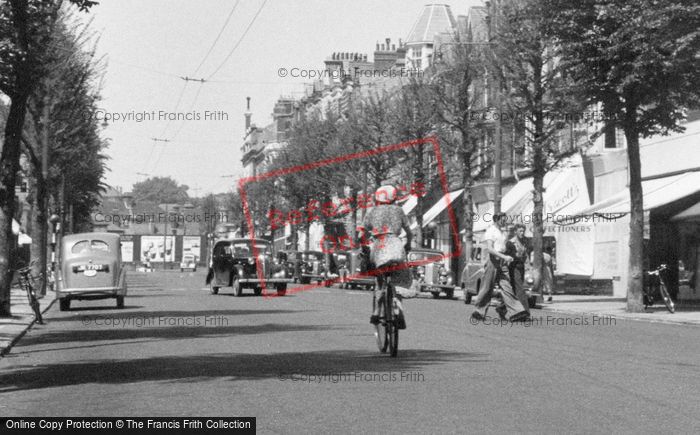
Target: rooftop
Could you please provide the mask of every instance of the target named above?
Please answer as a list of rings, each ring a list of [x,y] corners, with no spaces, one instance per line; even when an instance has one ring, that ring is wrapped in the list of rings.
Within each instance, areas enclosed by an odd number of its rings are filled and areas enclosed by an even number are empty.
[[[443,4],[427,4],[409,33],[406,42],[408,44],[428,42],[433,42],[435,34],[452,31],[456,27],[456,22],[449,5]]]

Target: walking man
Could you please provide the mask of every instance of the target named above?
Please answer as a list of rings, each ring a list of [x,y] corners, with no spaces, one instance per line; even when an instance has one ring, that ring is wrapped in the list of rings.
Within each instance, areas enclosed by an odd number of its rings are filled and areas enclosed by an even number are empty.
[[[529,315],[515,294],[510,282],[509,263],[513,261],[513,257],[506,255],[506,235],[502,232],[507,220],[505,213],[498,213],[494,215],[493,223],[486,231],[482,242],[484,246],[484,252],[488,254],[480,289],[475,302],[476,308],[471,316],[477,320],[484,320],[487,308],[493,295],[493,291],[496,283],[501,287],[503,304],[498,310],[501,317],[513,321],[523,321],[528,319]]]
[[[525,265],[529,258],[529,249],[527,240],[525,236],[526,227],[522,224],[517,224],[514,228],[513,235],[508,234],[510,238],[506,243],[506,254],[512,257],[513,261],[509,265],[509,272],[512,286],[517,297],[525,309],[529,314],[529,301],[524,286]]]

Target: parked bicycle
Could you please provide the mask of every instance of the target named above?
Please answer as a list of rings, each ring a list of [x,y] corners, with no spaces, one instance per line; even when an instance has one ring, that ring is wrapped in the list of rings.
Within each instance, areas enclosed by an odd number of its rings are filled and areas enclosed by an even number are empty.
[[[644,288],[643,301],[645,309],[655,304],[657,298],[661,298],[663,301],[666,307],[671,313],[675,313],[675,305],[668,292],[668,287],[664,278],[663,273],[667,268],[666,264],[661,264],[656,269],[646,272],[644,278]]]
[[[26,293],[29,304],[34,313],[36,322],[39,324],[44,324],[38,300],[36,296],[36,283],[35,278],[32,274],[32,266],[34,262],[33,262],[28,266],[17,270],[20,288],[24,290]]]

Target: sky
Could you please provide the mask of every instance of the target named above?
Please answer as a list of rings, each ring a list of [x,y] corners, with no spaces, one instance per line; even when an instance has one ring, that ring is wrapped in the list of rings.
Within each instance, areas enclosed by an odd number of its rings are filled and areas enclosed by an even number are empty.
[[[279,69],[319,70],[324,67],[323,61],[334,52],[363,52],[371,59],[377,42],[404,40],[426,4],[426,0],[355,0],[351,1],[325,0],[102,0],[83,19],[93,19],[89,26],[96,33],[97,51],[106,64],[98,120],[108,119],[102,136],[109,139],[107,184],[130,191],[134,183],[153,176],[169,176],[190,187],[189,196],[198,196],[229,191],[243,173],[240,148],[243,142],[246,97],[251,97],[252,122],[260,126],[269,125],[274,102],[281,96],[300,97],[310,79],[280,76]],[[481,0],[463,0],[449,4],[455,17],[466,14],[470,6],[482,5]],[[180,77],[204,78],[207,82],[185,81]]]

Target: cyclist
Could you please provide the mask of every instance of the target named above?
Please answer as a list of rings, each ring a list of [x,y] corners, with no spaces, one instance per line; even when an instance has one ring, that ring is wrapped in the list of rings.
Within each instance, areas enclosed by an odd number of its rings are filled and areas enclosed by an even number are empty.
[[[378,268],[391,262],[399,262],[406,261],[406,253],[410,251],[412,236],[408,219],[401,207],[395,204],[397,197],[397,189],[391,185],[386,185],[379,188],[375,193],[375,206],[369,209],[365,215],[362,224],[358,228],[361,240],[367,240],[368,236],[372,238],[370,249],[370,262],[374,267]],[[382,295],[377,295],[381,283],[379,281],[374,290],[373,307],[370,323],[375,325],[379,324],[379,305]],[[399,319],[399,329],[405,329],[405,321],[403,317],[403,310],[397,297],[400,312]],[[404,244],[399,237],[403,229],[406,234],[406,243]]]

